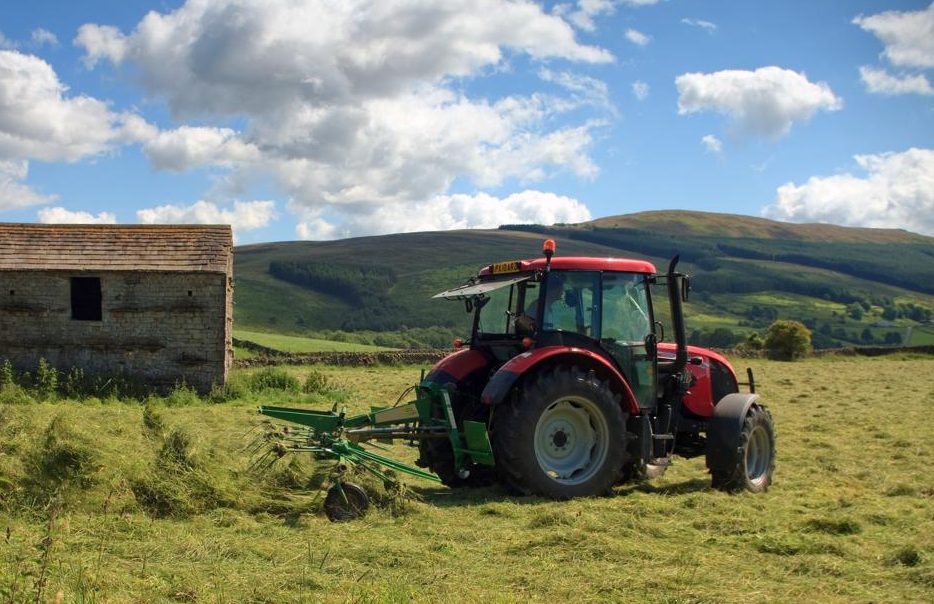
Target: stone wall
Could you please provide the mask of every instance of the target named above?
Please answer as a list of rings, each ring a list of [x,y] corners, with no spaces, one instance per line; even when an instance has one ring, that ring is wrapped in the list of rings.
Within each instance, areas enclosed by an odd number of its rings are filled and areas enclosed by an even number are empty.
[[[42,357],[62,371],[79,366],[89,373],[124,374],[141,379],[163,390],[181,379],[204,393],[214,384],[224,384],[232,359],[231,327],[232,285],[227,275],[212,273],[21,271],[0,271],[0,358],[8,358],[18,368],[32,371]],[[72,319],[71,277],[99,277],[101,293],[101,321]]]

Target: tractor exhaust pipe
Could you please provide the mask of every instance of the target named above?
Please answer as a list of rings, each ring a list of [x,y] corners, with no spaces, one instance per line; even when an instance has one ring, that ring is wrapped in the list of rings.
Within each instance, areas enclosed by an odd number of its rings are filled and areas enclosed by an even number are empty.
[[[686,366],[688,358],[685,328],[682,303],[686,293],[686,284],[684,275],[676,272],[676,267],[679,261],[679,255],[676,255],[669,264],[667,272],[667,284],[672,323],[676,346],[676,357],[672,373],[680,373]]]

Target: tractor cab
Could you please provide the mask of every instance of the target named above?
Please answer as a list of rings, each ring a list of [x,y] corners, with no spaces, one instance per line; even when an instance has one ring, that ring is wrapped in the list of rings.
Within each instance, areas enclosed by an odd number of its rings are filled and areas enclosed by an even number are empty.
[[[589,352],[624,377],[633,394],[637,408],[653,408],[658,396],[657,372],[658,368],[656,323],[651,296],[651,286],[658,283],[655,267],[646,261],[606,258],[553,257],[553,241],[546,243],[546,258],[498,263],[484,268],[465,285],[441,293],[434,297],[463,301],[467,310],[474,316],[470,347],[489,358],[493,366],[499,366],[520,355],[535,355],[536,351],[560,349]],[[662,371],[670,374],[674,359],[662,361]]]

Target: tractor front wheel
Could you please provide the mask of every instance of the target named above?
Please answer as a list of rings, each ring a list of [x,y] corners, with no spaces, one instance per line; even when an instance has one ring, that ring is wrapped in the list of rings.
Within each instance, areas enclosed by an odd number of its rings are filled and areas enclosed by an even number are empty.
[[[765,492],[771,483],[775,465],[775,441],[773,421],[768,411],[763,406],[753,405],[748,410],[743,421],[732,462],[727,464],[711,464],[712,486],[717,489],[730,492],[745,490],[755,493]]]
[[[507,486],[525,494],[534,494],[557,499],[606,494],[618,480],[623,469],[626,446],[626,418],[617,399],[606,384],[592,373],[576,368],[555,368],[537,374],[524,383],[518,400],[511,404],[503,404],[495,408],[492,429],[492,443],[498,468]]]

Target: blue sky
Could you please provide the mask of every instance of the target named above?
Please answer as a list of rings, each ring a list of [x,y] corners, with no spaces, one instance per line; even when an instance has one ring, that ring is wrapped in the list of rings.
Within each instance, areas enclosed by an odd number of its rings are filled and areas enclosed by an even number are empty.
[[[230,222],[238,243],[300,239],[324,239],[417,230],[484,228],[516,222],[569,222],[656,209],[688,209],[934,233],[934,4],[914,1],[814,1],[591,0],[551,3],[486,0],[423,2],[233,0],[34,2],[0,4],[0,222]]]

